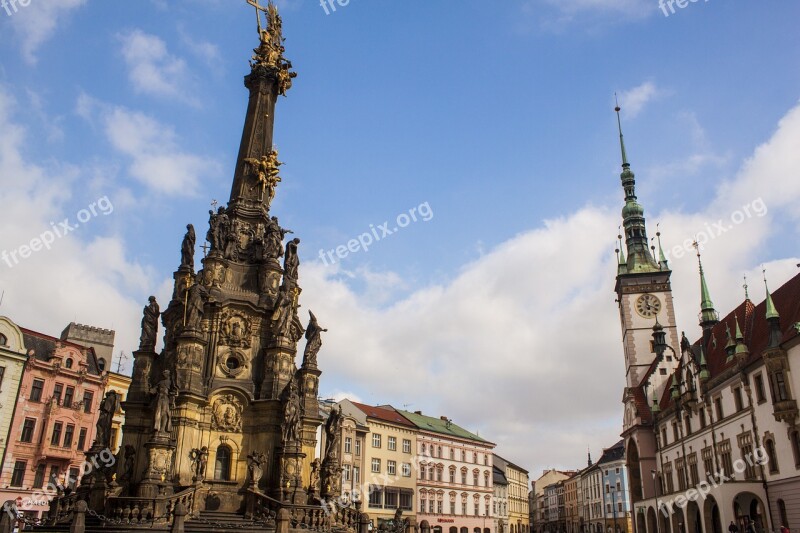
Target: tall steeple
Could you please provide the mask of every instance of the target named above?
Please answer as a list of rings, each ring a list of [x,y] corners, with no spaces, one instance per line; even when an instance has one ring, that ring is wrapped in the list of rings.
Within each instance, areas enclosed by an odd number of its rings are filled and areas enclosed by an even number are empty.
[[[661,270],[653,258],[649,249],[643,208],[637,201],[635,190],[635,176],[628,161],[621,125],[620,113],[621,109],[618,104],[615,108],[617,115],[623,171],[620,175],[622,186],[625,193],[625,205],[622,210],[623,224],[627,250],[627,273],[649,272]]]
[[[763,269],[765,289],[766,291],[766,319],[769,325],[769,329],[768,348],[775,348],[779,347],[783,339],[780,321],[780,316],[776,308],[769,290],[766,275],[765,269]]]
[[[713,328],[719,321],[719,316],[711,299],[702,263],[700,248],[699,244],[695,240],[694,245],[696,249],[699,268],[701,291],[701,311],[699,317],[699,324],[703,330],[704,346],[706,346],[711,334]]]

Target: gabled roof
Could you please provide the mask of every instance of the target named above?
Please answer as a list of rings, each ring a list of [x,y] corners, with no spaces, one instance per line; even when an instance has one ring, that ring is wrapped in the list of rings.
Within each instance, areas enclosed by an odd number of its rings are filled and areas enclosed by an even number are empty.
[[[427,416],[420,413],[413,413],[406,411],[398,410],[402,415],[413,423],[419,430],[429,431],[445,435],[474,441],[487,444],[493,444],[457,425],[451,421]]]
[[[610,448],[604,449],[603,454],[599,460],[597,464],[599,465],[607,463],[612,462],[618,461],[624,458],[625,449],[623,440],[621,440]]]
[[[496,465],[493,465],[493,481],[494,485],[508,485],[508,481],[505,474],[503,470]]]
[[[505,466],[511,465],[510,466],[517,470],[526,473],[524,474],[529,474],[529,471],[510,461],[494,453],[494,460],[495,462],[499,459]]]
[[[371,406],[355,402],[351,402],[354,406],[363,412],[366,416],[377,420],[411,428],[415,428],[414,424],[396,410],[382,407]]]
[[[35,359],[46,362],[50,360],[55,352],[57,343],[63,346],[69,346],[81,351],[86,351],[87,357],[88,373],[96,375],[101,375],[97,361],[97,359],[94,348],[81,345],[54,337],[35,331],[20,327],[20,331],[22,332],[26,350],[29,352],[33,350]]]

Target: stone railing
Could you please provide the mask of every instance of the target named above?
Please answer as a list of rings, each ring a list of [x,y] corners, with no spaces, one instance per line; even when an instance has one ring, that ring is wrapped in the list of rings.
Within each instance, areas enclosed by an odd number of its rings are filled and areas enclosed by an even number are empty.
[[[48,513],[48,523],[55,525],[59,523],[67,523],[71,522],[75,505],[78,500],[76,492],[73,492],[68,495],[59,495],[51,500]]]
[[[282,502],[251,488],[248,492],[247,509],[247,516],[255,521],[273,520],[283,508],[288,514],[290,528],[322,532],[341,531],[359,532],[359,522],[364,520],[360,511],[361,503],[357,503],[355,507],[337,507],[333,505],[296,505],[286,502]]]
[[[154,524],[168,524],[172,523],[176,507],[181,503],[187,515],[191,515],[195,513],[194,506],[197,487],[190,487],[180,492],[172,495],[153,498],[121,497],[109,498],[106,505],[106,518],[114,523],[127,525],[149,527]]]

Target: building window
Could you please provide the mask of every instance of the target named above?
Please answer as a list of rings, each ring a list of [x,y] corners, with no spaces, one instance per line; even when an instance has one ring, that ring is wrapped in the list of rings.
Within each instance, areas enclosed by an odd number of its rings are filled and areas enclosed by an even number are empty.
[[[351,477],[351,465],[346,463],[343,467],[343,481],[350,481]]]
[[[705,408],[701,407],[699,410],[700,425],[701,429],[705,428],[707,424],[706,419],[706,415]]]
[[[352,444],[352,438],[347,436],[344,440],[344,452],[349,454],[350,452],[351,454]]]
[[[111,428],[110,438],[109,440],[110,444],[110,448],[113,450],[117,449],[118,428]]]
[[[26,461],[19,461],[19,460],[15,462],[12,474],[10,485],[14,487],[22,487],[23,484],[26,466]]]
[[[711,478],[714,473],[713,453],[710,446],[705,448],[701,451],[704,467],[706,477]]]
[[[30,397],[30,401],[37,402],[41,401],[44,384],[44,380],[34,379],[31,388]]]
[[[65,433],[64,438],[63,447],[68,448],[72,446],[75,428],[75,426],[71,424],[67,424]],[[114,447],[114,443],[112,441],[112,448]]]
[[[83,411],[88,414],[92,412],[93,394],[91,391],[84,391],[83,398]]]
[[[423,456],[427,455],[427,445],[426,443],[422,443],[421,446],[421,455],[423,455]]]
[[[386,489],[385,496],[384,507],[388,509],[396,509],[398,506],[398,499],[399,495],[396,490],[390,490]]]
[[[46,463],[38,463],[36,471],[33,486],[33,488],[44,488],[44,480],[46,468]]]
[[[372,485],[374,486],[370,486],[369,503],[369,507],[380,508],[383,506],[383,490],[381,487]]]
[[[442,452],[442,448],[443,447],[439,446],[437,448],[437,456],[440,458],[442,458],[443,454]]]
[[[733,470],[730,440],[726,440],[718,444],[718,453],[719,457],[725,476],[729,477],[733,477]]]
[[[402,444],[403,448],[402,449],[403,453],[411,453],[411,440],[409,439],[403,439]]]
[[[456,482],[455,479],[456,478],[455,473],[455,467],[451,467],[449,471],[449,482],[454,484]]]
[[[474,486],[478,486],[478,480],[479,476],[477,471],[473,472],[473,484]]]
[[[456,503],[455,501],[451,501],[450,504],[450,515],[455,515],[456,513]]]
[[[74,467],[69,469],[68,487],[74,490],[77,484],[79,476],[79,469]]]
[[[774,379],[776,387],[775,394],[776,398],[775,399],[776,402],[784,401],[788,400],[788,395],[785,380],[784,374],[781,370],[774,373]]]
[[[679,440],[678,423],[673,421],[672,425],[673,435],[673,440],[677,442]],[[606,475],[608,475],[608,473],[606,470]]]
[[[222,445],[217,448],[216,453],[214,478],[217,480],[226,481],[230,481],[231,471],[231,465],[232,455],[231,450],[228,446]]]
[[[381,438],[382,440],[381,434],[373,434],[372,439],[372,447],[375,448],[380,448],[381,446]]]
[[[742,393],[741,387],[735,387],[733,390],[734,399],[736,412],[740,412],[744,409]]]
[[[67,386],[65,392],[63,406],[71,408],[73,403],[74,397],[74,387],[70,386]]]
[[[437,513],[441,515],[442,513],[443,515],[443,501],[439,500],[441,501],[437,501]]]
[[[465,450],[461,450],[461,460],[462,462],[466,462],[466,454]]]
[[[484,485],[485,487],[489,487],[490,486],[489,479],[489,474],[488,472],[484,472]]]
[[[451,447],[450,449],[449,447],[449,454],[450,460],[455,460],[455,449]]]
[[[397,449],[396,437],[392,436],[389,436],[388,438],[387,447],[388,445],[388,450],[392,451],[396,451]]]
[[[780,516],[781,523],[785,528],[790,528],[786,507],[785,501],[781,499],[777,500],[777,504]]]
[[[467,472],[466,470],[462,470],[461,475],[461,483],[462,485],[466,485],[467,483]]]
[[[86,440],[87,436],[87,428],[81,428],[79,432],[79,436],[77,446],[77,450],[80,451],[84,451],[85,449]]]
[[[436,473],[438,483],[443,481],[443,467],[440,465],[441,466],[437,466]]]
[[[360,467],[354,465],[353,470],[353,478],[354,484],[359,484],[360,482]]]
[[[36,421],[35,419],[26,418],[23,424],[20,440],[21,442],[30,443],[32,442]]]
[[[54,387],[54,389],[53,398],[58,405],[61,405],[62,396],[63,392],[63,384],[61,383],[56,383]]]
[[[8,340],[6,336],[2,334],[0,334],[0,346],[8,346]]]
[[[790,436],[791,444],[795,461],[796,468],[800,469],[800,431],[793,431]]]
[[[407,511],[412,511],[412,493],[407,491],[400,492],[400,508]]]
[[[402,463],[402,475],[405,477],[411,477],[411,464],[409,463]]]
[[[67,369],[71,369],[73,365],[73,360],[68,358],[65,362],[65,366]]]
[[[692,429],[691,418],[690,413],[687,413],[685,417],[685,432],[686,436],[690,436],[692,433]]]
[[[774,443],[772,439],[766,439],[765,444],[769,466],[769,472],[772,474],[777,474],[779,471],[779,467],[777,459],[777,455],[775,449]]]
[[[687,460],[689,467],[690,485],[694,486],[698,485],[699,481],[699,474],[697,462],[697,453],[691,453],[687,458]]]
[[[371,461],[371,471],[375,473],[380,473],[381,471],[381,460],[377,458],[373,458]]]
[[[51,445],[58,446],[60,445],[63,426],[62,422],[55,422],[54,425],[52,434],[51,439]]]
[[[390,475],[396,475],[396,461],[390,460],[388,461],[387,462],[387,473]]]
[[[766,397],[762,375],[761,373],[754,375],[754,382],[757,402],[760,404],[766,402]]]
[[[467,515],[467,503],[465,499],[463,502],[462,500],[462,515],[465,516]]]
[[[361,439],[356,438],[355,443],[355,456],[360,458],[361,454]]]
[[[476,452],[473,452],[473,463],[477,464],[478,462],[478,456]]]
[[[58,477],[60,473],[60,468],[56,465],[51,465],[50,471],[49,474],[49,483],[50,483],[54,485],[59,485],[58,478]]]
[[[721,397],[717,397],[714,401],[715,408],[716,412],[716,418],[718,421],[723,419],[724,417],[724,413],[723,408],[722,401]]]
[[[667,437],[667,431],[666,426],[662,427],[661,436],[661,446],[664,447],[668,444]]]

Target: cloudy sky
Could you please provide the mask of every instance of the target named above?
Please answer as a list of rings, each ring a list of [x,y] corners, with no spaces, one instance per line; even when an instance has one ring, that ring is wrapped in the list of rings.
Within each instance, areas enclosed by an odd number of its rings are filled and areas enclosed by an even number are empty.
[[[285,165],[273,212],[301,238],[301,302],[329,329],[321,355],[323,396],[351,398],[443,415],[497,443],[498,452],[538,473],[545,467],[575,468],[618,440],[624,372],[614,288],[614,251],[622,204],[614,96],[618,92],[627,144],[652,237],[659,227],[671,258],[679,328],[696,336],[699,293],[696,260],[684,243],[700,235],[713,298],[722,313],[743,299],[742,276],[748,273],[754,299],[763,300],[762,264],[775,288],[797,273],[800,206],[800,44],[795,37],[800,8],[796,2],[697,2],[665,15],[655,0],[518,0],[409,3],[389,0],[354,0],[326,11],[314,0],[282,2],[287,53],[300,74],[287,98],[279,101],[275,139]],[[30,5],[0,10],[0,251],[10,254],[0,261],[1,312],[25,327],[56,335],[71,321],[116,329],[118,353],[136,349],[141,309],[151,292],[166,304],[186,222],[204,236],[210,202],[228,198],[246,102],[242,79],[256,39],[254,13],[243,0],[31,0]],[[411,210],[427,215],[345,259],[322,260],[326,252],[388,222],[390,230]],[[66,220],[73,230],[23,258],[18,248]]]

